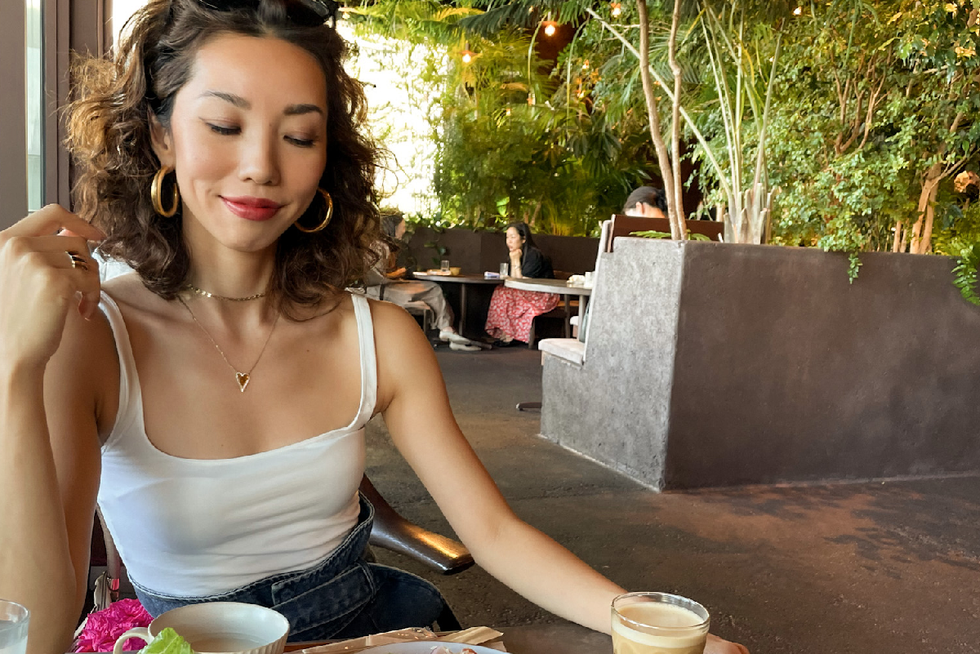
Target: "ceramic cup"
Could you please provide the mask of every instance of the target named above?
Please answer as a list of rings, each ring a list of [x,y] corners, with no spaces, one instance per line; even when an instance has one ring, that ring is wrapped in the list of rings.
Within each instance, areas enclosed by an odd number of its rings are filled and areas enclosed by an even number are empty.
[[[139,638],[148,642],[157,636],[163,629],[170,627],[186,640],[197,654],[282,654],[289,630],[289,623],[283,615],[273,610],[252,604],[229,602],[210,602],[184,606],[165,612],[152,621],[148,628],[142,627],[131,629],[120,636],[116,641],[113,654],[121,654],[123,645],[130,638]]]

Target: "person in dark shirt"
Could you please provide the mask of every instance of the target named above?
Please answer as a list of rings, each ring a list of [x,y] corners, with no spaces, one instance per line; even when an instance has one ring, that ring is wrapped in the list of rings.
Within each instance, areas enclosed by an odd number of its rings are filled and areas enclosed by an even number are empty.
[[[492,297],[485,329],[490,336],[496,339],[494,344],[498,346],[509,346],[516,341],[527,342],[530,337],[531,324],[534,318],[555,308],[560,298],[556,294],[528,291],[498,286]],[[551,262],[534,244],[530,229],[526,223],[518,222],[507,225],[506,240],[509,254],[510,278],[555,278]]]

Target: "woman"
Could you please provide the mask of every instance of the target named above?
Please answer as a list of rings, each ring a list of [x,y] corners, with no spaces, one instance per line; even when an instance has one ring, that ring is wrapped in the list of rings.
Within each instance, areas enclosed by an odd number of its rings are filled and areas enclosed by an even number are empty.
[[[484,331],[497,340],[493,344],[501,348],[511,345],[516,341],[527,343],[530,338],[531,325],[534,318],[555,308],[559,300],[559,295],[497,286],[492,296]],[[526,223],[518,222],[509,225],[506,229],[506,244],[508,249],[510,276],[516,278],[555,278],[549,259],[534,245],[530,229]]]
[[[430,621],[443,602],[437,591],[419,578],[360,560],[373,510],[356,493],[364,467],[364,423],[381,412],[398,447],[482,567],[533,601],[578,623],[608,632],[610,599],[622,590],[512,513],[455,424],[432,350],[411,317],[394,305],[354,297],[342,290],[373,263],[379,220],[372,198],[375,151],[359,130],[364,114],[362,87],[342,70],[346,46],[327,24],[320,0],[151,0],[134,18],[114,63],[90,62],[70,122],[70,142],[78,167],[79,216],[50,205],[0,233],[0,496],[7,498],[0,518],[0,596],[24,603],[31,612],[30,654],[66,652],[85,596],[91,531],[96,499],[145,606],[152,614],[188,602],[234,599],[272,605],[290,618],[294,640],[340,637]],[[101,285],[89,241],[137,270]],[[720,640],[718,652],[736,652]]]
[[[376,267],[367,274],[366,281],[369,291],[377,287],[380,298],[403,307],[409,303],[421,301],[432,309],[441,340],[449,343],[451,349],[463,351],[479,351],[481,347],[456,332],[453,325],[454,317],[452,309],[438,284],[422,280],[406,280],[407,268],[397,266],[397,255],[399,245],[406,232],[406,224],[403,215],[399,212],[383,215],[381,223],[384,236],[383,243],[379,252],[380,260]]]

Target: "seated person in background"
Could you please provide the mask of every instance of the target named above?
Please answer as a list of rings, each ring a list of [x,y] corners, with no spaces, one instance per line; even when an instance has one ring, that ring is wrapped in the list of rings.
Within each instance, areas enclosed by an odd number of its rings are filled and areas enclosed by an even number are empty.
[[[423,301],[433,312],[441,341],[448,341],[452,350],[475,351],[481,348],[456,332],[453,326],[454,315],[439,285],[433,282],[418,280],[406,280],[407,268],[397,266],[397,254],[400,248],[398,244],[406,233],[406,223],[403,216],[400,212],[386,214],[382,216],[382,228],[383,236],[378,248],[380,257],[376,266],[369,271],[365,278],[369,294],[403,307],[412,302]]]
[[[629,195],[623,209],[622,213],[628,216],[656,218],[667,218],[667,203],[665,193],[663,189],[645,185],[637,188]]]
[[[531,323],[536,316],[546,313],[557,306],[560,297],[556,294],[528,291],[500,286],[496,286],[489,307],[485,329],[488,334],[496,339],[494,344],[498,346],[510,346],[514,341],[529,342]],[[510,278],[555,278],[550,261],[534,244],[530,229],[525,222],[511,223],[506,230],[506,240],[510,261]]]

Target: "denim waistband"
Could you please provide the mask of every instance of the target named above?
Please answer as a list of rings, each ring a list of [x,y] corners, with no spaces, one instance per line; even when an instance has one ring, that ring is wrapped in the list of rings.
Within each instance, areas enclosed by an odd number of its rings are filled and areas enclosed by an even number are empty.
[[[364,496],[359,496],[360,510],[356,525],[336,550],[308,569],[277,574],[224,593],[200,597],[182,597],[158,593],[132,582],[138,597],[145,608],[154,617],[168,610],[190,604],[219,601],[243,602],[257,604],[277,610],[287,618],[290,624],[290,640],[311,630],[328,633],[342,629],[377,592],[376,583],[369,567],[361,558],[368,541],[374,517],[374,509]]]

